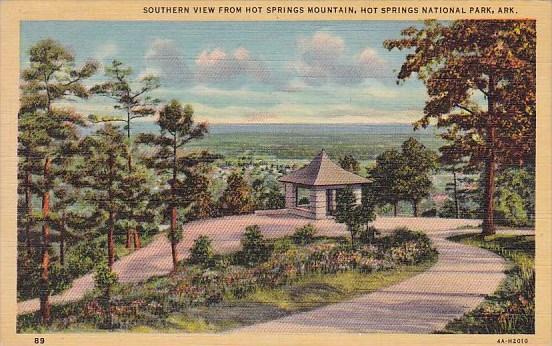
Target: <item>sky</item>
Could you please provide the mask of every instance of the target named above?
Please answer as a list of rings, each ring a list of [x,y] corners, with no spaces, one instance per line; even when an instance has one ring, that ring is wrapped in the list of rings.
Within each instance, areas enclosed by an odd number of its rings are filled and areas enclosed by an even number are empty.
[[[216,123],[410,123],[421,117],[426,95],[425,86],[415,78],[397,86],[396,75],[408,51],[387,51],[382,44],[385,39],[399,38],[401,30],[418,22],[379,21],[231,22],[170,22],[26,21],[21,25],[21,67],[28,66],[28,49],[39,40],[46,38],[55,39],[74,53],[77,66],[92,58],[106,67],[114,58],[132,67],[135,79],[151,74],[161,77],[161,87],[151,94],[165,101],[174,99],[193,105],[196,119]],[[106,97],[97,96],[85,101],[64,102],[85,114],[115,114],[112,101]],[[102,70],[87,82],[91,85],[106,80]]]

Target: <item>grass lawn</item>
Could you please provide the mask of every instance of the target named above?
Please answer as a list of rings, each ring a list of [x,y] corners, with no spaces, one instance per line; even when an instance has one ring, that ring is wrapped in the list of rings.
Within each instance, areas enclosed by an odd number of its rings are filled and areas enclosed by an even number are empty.
[[[511,262],[511,267],[507,272],[507,277],[496,292],[487,298],[480,306],[461,317],[450,322],[441,333],[469,333],[492,334],[533,334],[535,314],[534,307],[535,277],[534,267],[535,239],[533,235],[518,235],[500,234],[484,237],[479,234],[465,234],[448,238],[451,240],[487,249],[502,256]]]

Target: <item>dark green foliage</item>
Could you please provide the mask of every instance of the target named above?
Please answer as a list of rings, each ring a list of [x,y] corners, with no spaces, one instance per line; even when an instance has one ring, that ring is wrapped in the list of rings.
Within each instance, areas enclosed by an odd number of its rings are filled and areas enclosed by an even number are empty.
[[[48,269],[50,264],[51,230],[57,223],[63,210],[52,203],[52,191],[56,185],[67,180],[64,176],[68,163],[76,153],[77,128],[86,124],[80,115],[70,108],[57,105],[56,103],[68,97],[86,98],[90,95],[84,80],[92,76],[97,71],[97,63],[89,61],[80,67],[75,67],[75,57],[70,51],[54,40],[44,39],[35,43],[29,50],[30,64],[22,72],[20,107],[18,118],[19,123],[18,154],[20,158],[18,176],[23,184],[19,190],[24,196],[25,217],[21,217],[18,229],[24,236],[28,256],[32,257],[31,241],[38,238],[32,234],[37,223],[41,224],[40,246],[41,279],[35,284],[40,284],[41,315],[43,324],[48,324],[50,319],[50,307],[48,295],[51,289]],[[32,204],[33,194],[41,197],[42,207],[40,215],[35,215]]]
[[[126,113],[125,117],[121,117],[105,115],[90,114],[88,119],[94,122],[123,122],[127,135],[127,140],[130,141],[133,120],[154,115],[156,111],[156,105],[161,101],[148,95],[160,86],[159,78],[152,75],[147,75],[137,80],[130,80],[133,72],[130,67],[117,60],[113,60],[111,65],[105,68],[105,74],[110,80],[92,87],[90,91],[94,94],[105,96],[115,101],[114,109],[118,111],[121,110]],[[129,161],[129,170],[132,170],[131,161]],[[138,85],[137,90],[133,90],[134,85]]]
[[[189,209],[193,206],[209,204],[211,200],[206,201],[206,190],[209,185],[207,181],[200,179],[200,170],[202,166],[212,163],[218,157],[205,151],[198,153],[183,153],[184,146],[191,141],[202,138],[208,131],[206,123],[196,124],[193,118],[194,111],[191,105],[182,106],[177,100],[173,100],[161,109],[157,123],[160,128],[160,134],[140,134],[136,143],[151,145],[155,151],[151,156],[145,159],[146,164],[155,170],[163,179],[162,188],[159,194],[159,198],[162,202],[165,210],[164,214],[170,221],[170,229],[168,236],[171,243],[173,266],[175,270],[178,262],[176,246],[181,236],[180,227],[187,218],[182,213],[178,214],[178,208]],[[197,208],[194,215],[198,216]]]
[[[296,229],[293,235],[292,234],[292,238],[296,244],[301,245],[305,245],[311,243],[314,239],[315,236],[318,231],[315,227],[315,226],[310,223],[306,225]]]
[[[509,226],[530,226],[534,225],[535,211],[535,175],[533,169],[529,169],[509,168],[499,174],[497,178],[497,190],[495,202],[496,204],[496,217],[498,223]]]
[[[437,255],[437,250],[434,249],[431,241],[425,233],[412,231],[405,227],[401,227],[394,230],[391,235],[379,238],[377,242],[382,251],[388,254],[394,263],[398,263],[411,265],[435,258]]]
[[[368,226],[369,222],[375,220],[375,207],[374,200],[372,195],[364,194],[361,199],[361,203],[357,204],[357,198],[354,194],[352,188],[346,186],[346,188],[338,190],[336,194],[336,205],[335,218],[336,222],[345,224],[346,225],[351,237],[351,246],[355,247],[355,240],[359,232],[364,231]]]
[[[360,165],[358,161],[351,155],[347,154],[339,159],[339,165],[344,169],[353,173],[358,174],[360,171]]]
[[[421,215],[423,217],[436,217],[437,215],[437,209],[435,208],[430,208],[432,209],[424,210]],[[448,200],[447,201],[448,203]]]
[[[401,168],[403,188],[403,198],[412,202],[414,212],[414,216],[418,216],[418,205],[421,199],[428,196],[432,185],[431,178],[431,174],[437,169],[437,156],[433,151],[429,150],[422,144],[413,138],[410,138],[402,144],[402,155],[404,158],[404,166]]]
[[[223,192],[219,200],[219,207],[225,215],[231,215],[249,213],[254,210],[254,205],[252,197],[252,189],[242,175],[237,173],[231,173],[227,180],[227,186]]]
[[[270,255],[270,250],[264,237],[260,230],[259,225],[252,225],[246,227],[245,231],[241,239],[242,250],[241,251],[241,263],[248,266],[253,266],[261,262],[266,260]]]
[[[430,19],[420,28],[412,26],[403,30],[399,39],[384,41],[386,49],[410,49],[412,53],[408,54],[397,76],[398,82],[416,76],[424,82],[428,94],[422,118],[415,123],[415,128],[426,127],[433,122],[447,130],[440,134],[460,156],[469,158],[469,165],[482,170],[484,181],[481,187],[484,192],[481,205],[483,213],[482,233],[487,235],[495,233],[494,214],[495,172],[504,165],[533,165],[535,160],[536,140],[536,26],[535,20],[458,20],[445,23]],[[478,95],[483,95],[486,104],[482,107]],[[503,42],[511,42],[504,47]]]
[[[390,204],[394,206],[394,214],[397,215],[397,205],[404,195],[404,190],[402,182],[403,178],[402,169],[404,165],[404,158],[400,152],[394,149],[389,149],[377,156],[375,166],[367,171],[372,182],[369,185],[369,190],[373,192],[375,200],[379,206]]]
[[[204,266],[209,266],[212,262],[214,255],[214,251],[213,251],[211,239],[207,236],[201,234],[194,242],[190,250],[190,256],[188,260],[191,264],[198,264]]]
[[[118,280],[118,277],[116,273],[112,272],[105,261],[97,263],[95,270],[94,277],[95,287],[99,293],[103,294],[107,291],[113,288],[113,286],[117,284]]]
[[[360,230],[359,234],[358,235],[358,239],[361,244],[372,244],[376,238],[376,235],[379,235],[380,233],[375,227],[370,225]]]
[[[309,205],[310,202],[308,197],[302,197],[298,200],[297,205],[305,206]]]
[[[280,209],[285,207],[285,197],[281,190],[280,184],[270,175],[264,175],[253,180],[251,184],[255,209],[259,210]]]
[[[113,319],[111,305],[112,288],[118,283],[118,276],[111,270],[111,266],[106,261],[99,263],[96,267],[94,275],[95,288],[99,293],[99,301],[103,309],[104,321],[99,327],[109,329],[113,329]]]
[[[72,178],[72,182],[83,189],[84,199],[102,215],[102,221],[103,233],[108,236],[107,249],[109,266],[113,266],[114,258],[114,236],[118,213],[124,213],[127,208],[126,198],[131,192],[132,186],[127,184],[128,180],[137,176],[139,172],[128,175],[127,166],[128,149],[124,141],[124,137],[117,128],[106,122],[103,128],[96,131],[94,135],[84,138],[80,144],[80,152],[82,159],[78,164],[75,174]]]
[[[413,206],[414,216],[418,216],[418,206],[421,200],[428,196],[432,185],[431,178],[431,174],[437,167],[437,157],[435,153],[427,148],[421,143],[412,137],[410,137],[401,145],[401,152],[393,149],[385,151],[376,158],[376,165],[367,171],[372,181],[369,186],[373,194],[374,202],[381,206],[389,203],[394,206],[394,213],[396,217],[398,201],[407,200],[411,202]]]

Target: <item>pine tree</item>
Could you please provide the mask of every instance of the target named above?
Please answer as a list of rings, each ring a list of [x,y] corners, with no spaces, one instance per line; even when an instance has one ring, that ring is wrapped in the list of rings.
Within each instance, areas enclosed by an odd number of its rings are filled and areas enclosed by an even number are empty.
[[[41,194],[42,204],[40,217],[31,221],[39,221],[42,225],[40,299],[40,308],[43,325],[50,323],[49,284],[50,249],[51,207],[51,192],[57,177],[55,165],[66,158],[67,143],[77,139],[77,127],[85,124],[80,116],[69,109],[56,106],[56,102],[70,95],[81,98],[85,98],[89,96],[88,90],[82,81],[88,78],[96,72],[97,66],[95,62],[88,62],[79,68],[75,68],[74,62],[75,58],[67,49],[52,39],[46,39],[38,42],[30,48],[30,66],[22,72],[22,90],[20,116],[23,121],[20,143],[25,163],[32,159],[41,163],[41,178],[37,185],[37,190]],[[30,185],[29,165],[22,165],[28,171],[25,175],[26,185]],[[28,204],[27,211],[32,208]],[[28,139],[34,135],[35,139]]]
[[[354,247],[356,238],[359,233],[367,228],[369,223],[375,219],[374,205],[373,200],[369,195],[363,195],[361,199],[361,203],[358,203],[357,199],[351,187],[346,187],[346,188],[338,190],[336,194],[336,202],[335,221],[346,225],[351,237],[351,246]]]
[[[176,247],[180,237],[179,226],[178,207],[186,208],[192,205],[193,197],[189,195],[189,177],[193,169],[202,164],[214,161],[217,157],[207,152],[183,154],[183,150],[185,145],[194,140],[202,138],[208,131],[206,123],[196,124],[193,119],[193,109],[189,104],[183,107],[178,101],[173,100],[161,109],[157,123],[160,128],[160,134],[142,134],[137,138],[137,143],[151,145],[156,149],[155,153],[145,160],[146,164],[155,169],[161,177],[169,176],[166,182],[166,187],[161,192],[161,198],[165,201],[170,219],[170,228],[169,237],[171,244],[173,267],[176,271],[178,261]]]
[[[358,174],[360,171],[360,166],[358,161],[351,155],[345,155],[339,159],[339,163],[342,168],[353,173]]]
[[[92,93],[110,98],[115,102],[114,109],[125,114],[122,116],[116,116],[89,114],[89,120],[96,123],[119,122],[124,123],[123,129],[126,131],[127,143],[129,150],[127,165],[128,174],[132,174],[133,168],[132,153],[133,153],[131,133],[133,124],[136,119],[153,116],[157,110],[157,106],[161,100],[150,97],[151,92],[160,86],[159,78],[152,75],[148,75],[136,80],[131,79],[133,72],[130,67],[117,60],[113,60],[111,66],[105,67],[105,73],[109,80],[101,84],[94,86],[91,90]],[[127,248],[130,244],[130,239],[139,237],[139,233],[135,230],[138,226],[145,227],[148,225],[139,225],[137,220],[128,219],[127,231]],[[139,243],[139,238],[134,242]],[[133,213],[127,213],[130,217]]]

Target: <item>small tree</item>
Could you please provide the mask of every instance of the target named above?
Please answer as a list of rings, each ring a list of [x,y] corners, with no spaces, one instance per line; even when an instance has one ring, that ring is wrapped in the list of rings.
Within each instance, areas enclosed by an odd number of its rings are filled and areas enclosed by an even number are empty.
[[[345,224],[349,233],[351,237],[351,245],[354,246],[355,236],[359,231],[360,227],[360,223],[358,219],[358,213],[356,197],[350,187],[345,188],[337,191],[336,198],[336,205],[335,218],[336,222]]]
[[[220,207],[224,214],[228,215],[250,213],[254,208],[254,204],[252,198],[252,190],[243,177],[243,176],[237,173],[232,173],[228,178],[226,187],[219,200]]]
[[[214,251],[213,251],[211,239],[205,235],[200,235],[194,242],[190,250],[190,256],[189,261],[193,264],[199,264],[205,266],[209,265],[214,255]]]
[[[244,234],[241,239],[242,249],[242,255],[243,263],[249,266],[253,266],[265,260],[270,256],[269,249],[263,236],[258,225],[252,225],[246,227]]]
[[[345,155],[339,159],[339,165],[344,169],[353,173],[358,174],[360,171],[360,166],[358,161],[351,155]]]
[[[114,285],[116,285],[118,281],[118,277],[116,273],[112,272],[110,268],[107,263],[101,262],[96,268],[94,276],[95,285],[96,289],[100,292],[103,307],[104,315],[104,323],[106,328],[112,329],[113,325],[113,320],[111,310],[111,291]]]
[[[310,243],[313,242],[315,236],[317,232],[317,230],[314,225],[310,223],[308,224],[296,229],[292,237],[295,243],[299,245],[305,245]]]
[[[179,226],[178,207],[189,208],[195,199],[189,193],[189,177],[193,169],[200,164],[212,162],[219,157],[206,152],[183,154],[183,150],[185,145],[191,141],[203,138],[208,131],[206,123],[196,124],[193,119],[194,110],[189,104],[183,107],[178,101],[172,100],[169,104],[165,105],[159,113],[159,118],[157,122],[160,128],[160,134],[142,134],[138,137],[137,142],[154,146],[156,150],[151,157],[145,159],[146,164],[153,168],[162,176],[166,177],[166,187],[161,192],[161,197],[165,202],[170,219],[170,230],[168,234],[170,240],[174,271],[178,263],[176,248],[180,237]]]
[[[336,222],[345,224],[351,236],[351,246],[355,248],[355,241],[358,234],[366,230],[370,222],[375,219],[374,204],[371,196],[363,194],[360,205],[357,201],[357,199],[351,187],[347,187],[337,191],[336,202],[336,212],[335,214]]]

